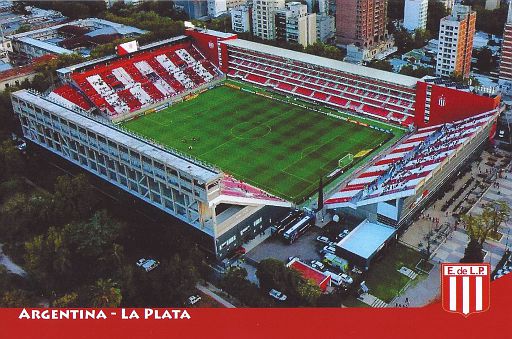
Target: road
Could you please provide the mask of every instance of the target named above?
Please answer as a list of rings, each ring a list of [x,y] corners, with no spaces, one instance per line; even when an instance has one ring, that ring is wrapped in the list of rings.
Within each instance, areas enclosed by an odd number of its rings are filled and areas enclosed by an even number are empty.
[[[197,283],[196,288],[199,290],[204,293],[208,295],[227,308],[236,308],[235,306],[224,299],[218,295],[207,288],[198,284]]]
[[[0,265],[1,265],[5,266],[8,271],[15,274],[22,276],[23,276],[27,275],[23,268],[17,265],[8,257],[4,254],[2,250],[3,244],[0,244]]]

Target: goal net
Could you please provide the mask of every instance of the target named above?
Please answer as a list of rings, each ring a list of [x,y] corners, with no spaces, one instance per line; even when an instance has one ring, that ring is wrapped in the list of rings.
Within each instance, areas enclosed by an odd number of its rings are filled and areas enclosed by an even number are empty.
[[[354,158],[353,154],[350,153],[339,159],[338,163],[338,167],[342,169],[346,167],[351,164]]]

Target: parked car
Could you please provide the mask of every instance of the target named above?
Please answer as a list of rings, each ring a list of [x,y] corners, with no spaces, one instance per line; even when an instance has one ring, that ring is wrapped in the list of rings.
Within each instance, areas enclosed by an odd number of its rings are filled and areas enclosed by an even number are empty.
[[[358,267],[354,266],[352,270],[353,273],[358,274],[362,274],[362,272]]]
[[[188,298],[188,303],[191,305],[193,305],[200,301],[202,299],[201,296],[197,295],[193,295]]]
[[[290,262],[295,259],[298,261],[300,261],[300,258],[296,256],[292,256],[288,258],[288,262]]]
[[[336,250],[334,246],[332,246],[326,245],[328,246],[324,246],[322,250],[323,253],[328,253],[335,254],[336,252]]]
[[[19,140],[16,145],[17,149],[22,152],[26,150],[27,146],[26,142],[24,140],[20,139]]]
[[[246,249],[242,246],[238,247],[235,251],[235,254],[239,255],[243,255],[246,254]]]
[[[346,274],[342,274],[340,275],[341,279],[344,283],[349,285],[353,283],[353,278]]]
[[[287,298],[287,296],[281,292],[274,289],[272,289],[269,291],[269,295],[273,298],[279,301],[285,301]]]
[[[311,267],[315,268],[316,269],[321,270],[325,269],[325,265],[321,262],[317,260],[312,260],[311,263]]]
[[[324,236],[319,236],[315,239],[318,241],[322,243],[327,244],[330,242],[330,239]]]
[[[327,270],[323,273],[327,276],[330,276],[331,278],[331,284],[337,286],[341,286],[343,282],[340,275],[333,272]]]
[[[149,272],[156,268],[160,263],[156,260],[152,259],[146,259],[142,258],[138,260],[136,264],[137,266],[142,268],[143,269],[147,272]]]
[[[346,229],[342,231],[338,236],[338,237],[340,240],[346,237],[350,232],[348,229]]]

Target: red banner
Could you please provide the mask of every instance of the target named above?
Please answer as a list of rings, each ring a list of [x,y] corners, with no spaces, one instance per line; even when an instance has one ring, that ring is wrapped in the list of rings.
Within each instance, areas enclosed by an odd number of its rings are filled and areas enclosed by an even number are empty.
[[[317,308],[281,309],[198,309],[190,308],[185,311],[177,309],[124,309],[124,315],[133,319],[123,319],[123,309],[110,309],[94,310],[104,312],[107,319],[89,320],[63,320],[19,319],[22,315],[33,314],[32,309],[0,309],[0,337],[5,339],[16,338],[95,338],[168,338],[172,337],[195,338],[311,338],[328,335],[334,338],[348,337],[353,338],[441,338],[508,337],[510,332],[510,310],[512,303],[512,275],[504,277],[491,284],[491,299],[489,311],[465,317],[459,314],[446,312],[439,302],[423,308],[343,308],[321,309]],[[48,313],[49,309],[37,309]],[[140,318],[133,317],[134,311]]]

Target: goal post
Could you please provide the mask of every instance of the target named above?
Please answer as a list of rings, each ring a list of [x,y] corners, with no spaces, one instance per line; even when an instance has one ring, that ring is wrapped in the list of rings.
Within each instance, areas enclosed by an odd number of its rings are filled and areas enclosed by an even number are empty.
[[[354,158],[354,155],[350,153],[348,153],[348,154],[341,158],[338,162],[338,167],[342,169],[346,167],[351,164]]]

